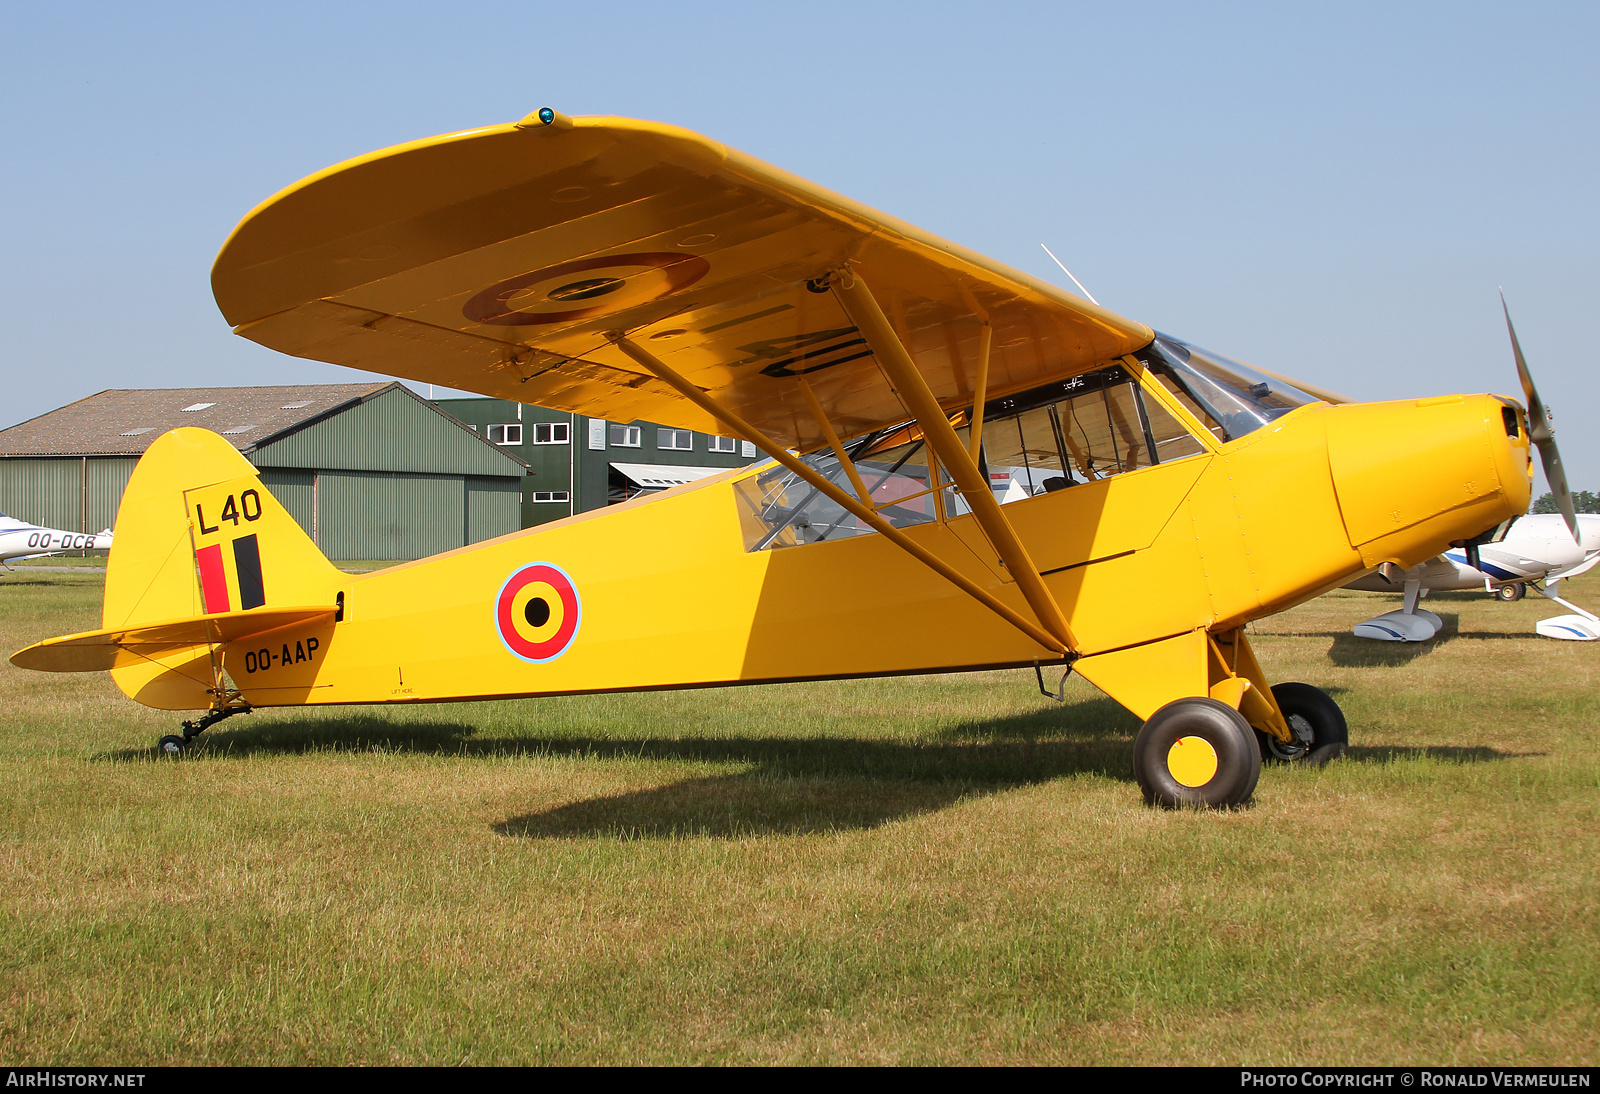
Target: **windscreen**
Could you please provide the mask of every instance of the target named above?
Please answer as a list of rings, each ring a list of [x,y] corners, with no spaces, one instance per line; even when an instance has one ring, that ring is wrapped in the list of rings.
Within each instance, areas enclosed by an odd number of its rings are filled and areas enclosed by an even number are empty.
[[[1153,343],[1140,354],[1146,365],[1169,387],[1175,385],[1207,411],[1220,426],[1227,440],[1236,439],[1299,407],[1319,400],[1283,381],[1266,375],[1244,364],[1158,333]]]

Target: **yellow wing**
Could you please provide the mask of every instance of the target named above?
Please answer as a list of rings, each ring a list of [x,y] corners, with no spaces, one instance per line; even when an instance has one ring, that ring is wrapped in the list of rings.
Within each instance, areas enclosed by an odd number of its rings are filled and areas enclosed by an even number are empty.
[[[835,429],[846,437],[910,418],[832,293],[809,290],[807,282],[848,266],[870,286],[940,404],[952,410],[972,403],[983,321],[993,326],[988,392],[995,397],[1042,384],[1138,349],[1152,340],[1150,329],[684,129],[621,118],[567,118],[542,112],[521,122],[411,142],[336,165],[286,189],[253,210],[228,239],[212,272],[221,311],[243,336],[286,353],[619,421],[645,420],[716,433],[726,431],[701,408],[647,372],[612,343],[623,332],[730,409],[787,446],[810,451],[825,440],[795,377],[804,376]]]

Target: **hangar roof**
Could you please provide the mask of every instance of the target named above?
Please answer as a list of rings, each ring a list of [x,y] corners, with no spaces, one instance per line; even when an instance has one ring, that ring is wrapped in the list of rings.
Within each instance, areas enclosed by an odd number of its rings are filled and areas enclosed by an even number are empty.
[[[298,465],[293,448],[279,453],[291,436],[300,435],[292,447],[327,447],[327,438],[311,443],[305,429],[392,393],[446,432],[423,445],[430,452],[409,452],[403,469],[504,475],[520,473],[526,464],[393,381],[354,384],[158,389],[109,389],[0,431],[0,457],[139,456],[161,433],[183,426],[198,426],[218,433],[249,457],[271,444],[277,457],[268,462]],[[365,428],[394,429],[393,415],[382,415]],[[413,449],[419,439],[414,429],[401,428],[410,437],[399,440],[401,449]],[[373,458],[358,452],[354,466],[366,466]],[[458,452],[452,457],[438,450],[441,443]],[[335,457],[330,465],[351,463]],[[392,456],[383,466],[396,469]]]
[[[0,456],[29,456],[138,455],[163,432],[183,426],[197,426],[219,432],[244,453],[274,436],[371,397],[394,385],[393,381],[361,384],[155,389],[108,389],[0,431]]]

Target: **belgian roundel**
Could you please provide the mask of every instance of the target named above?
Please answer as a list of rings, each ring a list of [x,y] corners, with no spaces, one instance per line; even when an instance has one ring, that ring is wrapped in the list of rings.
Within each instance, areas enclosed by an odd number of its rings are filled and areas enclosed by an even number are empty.
[[[508,650],[520,659],[533,663],[552,661],[563,654],[575,639],[581,619],[581,603],[575,586],[568,574],[553,563],[537,562],[518,568],[504,583],[496,599],[495,614],[498,633]]]

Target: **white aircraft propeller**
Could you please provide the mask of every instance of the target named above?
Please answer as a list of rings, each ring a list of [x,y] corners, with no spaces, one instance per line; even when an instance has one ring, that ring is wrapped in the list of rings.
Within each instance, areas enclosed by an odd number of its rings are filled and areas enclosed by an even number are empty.
[[[1549,413],[1539,397],[1527,366],[1502,292],[1501,299],[1519,376],[1526,401],[1529,440],[1538,448],[1546,479],[1575,542],[1581,542],[1575,508],[1555,441]]]

